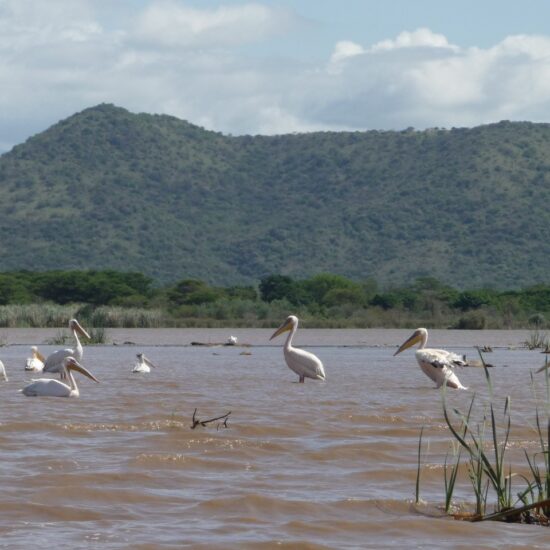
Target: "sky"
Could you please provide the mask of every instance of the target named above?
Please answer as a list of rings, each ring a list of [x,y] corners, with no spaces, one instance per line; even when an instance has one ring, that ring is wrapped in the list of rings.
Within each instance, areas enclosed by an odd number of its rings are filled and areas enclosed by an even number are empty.
[[[351,130],[389,130],[466,127],[506,120],[550,122],[550,0],[81,0],[0,0],[0,154],[65,117],[100,103],[111,103],[134,112],[169,114],[211,130],[236,135]]]

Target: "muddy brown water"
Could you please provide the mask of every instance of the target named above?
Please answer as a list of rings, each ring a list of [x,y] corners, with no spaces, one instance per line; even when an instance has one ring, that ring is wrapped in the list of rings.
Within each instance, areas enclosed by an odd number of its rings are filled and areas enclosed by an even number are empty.
[[[438,517],[443,499],[443,466],[450,440],[442,415],[441,394],[416,365],[413,350],[392,356],[411,330],[299,330],[295,343],[317,354],[324,363],[328,381],[297,384],[297,378],[285,365],[281,348],[284,338],[269,342],[270,330],[107,330],[108,338],[118,345],[86,346],[83,362],[101,381],[100,385],[79,376],[80,398],[27,398],[17,391],[32,377],[23,368],[32,344],[37,344],[45,355],[60,347],[44,344],[57,331],[30,329],[0,329],[0,357],[7,369],[10,381],[1,383],[0,454],[0,547],[20,550],[41,545],[59,548],[469,548],[546,548],[549,532],[542,527],[496,523],[471,524]],[[534,397],[529,373],[544,364],[544,355],[521,348],[528,331],[431,331],[429,344],[477,357],[476,344],[493,346],[485,358],[496,366],[491,372],[498,411],[502,408],[505,395],[511,395],[513,431],[508,456],[514,468],[523,469],[523,449],[535,451],[539,442],[534,426]],[[457,372],[468,392],[448,391],[449,405],[465,411],[474,393],[481,410],[489,398],[484,372],[476,367]],[[422,506],[413,506],[420,427],[425,426],[421,486]],[[214,425],[190,430],[194,408],[201,419],[231,412],[227,428]],[[131,374],[136,352],[143,352],[160,367],[145,375]],[[455,501],[467,505],[473,501],[465,471],[455,493]],[[213,344],[224,341],[232,333],[250,347],[190,346],[192,340]],[[539,374],[539,396],[543,396],[544,378]]]

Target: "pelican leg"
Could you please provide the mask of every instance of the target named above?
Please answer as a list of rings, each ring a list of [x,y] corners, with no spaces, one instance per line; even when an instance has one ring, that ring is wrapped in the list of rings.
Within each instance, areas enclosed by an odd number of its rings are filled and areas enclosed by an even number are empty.
[[[300,376],[299,381],[300,383],[304,383],[305,382],[305,378],[304,376]]]

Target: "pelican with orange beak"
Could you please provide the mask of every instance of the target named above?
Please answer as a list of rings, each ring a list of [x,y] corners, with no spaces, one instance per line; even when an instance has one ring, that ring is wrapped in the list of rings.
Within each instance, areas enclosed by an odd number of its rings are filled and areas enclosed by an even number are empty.
[[[418,328],[399,348],[395,353],[394,356],[417,343],[421,343],[414,355],[422,371],[432,380],[436,383],[437,389],[444,384],[452,388],[459,389],[467,389],[459,380],[453,370],[456,366],[466,366],[467,364],[463,357],[457,354],[445,350],[425,348],[428,338],[428,331],[424,328]]]
[[[62,370],[68,383],[65,383],[59,380],[48,378],[43,378],[34,380],[20,391],[26,396],[41,396],[64,397],[79,397],[80,393],[78,387],[72,374],[72,371],[77,371],[94,381],[99,382],[97,378],[72,357],[66,357],[62,363]]]
[[[69,327],[73,334],[75,342],[75,346],[73,349],[69,348],[58,350],[48,356],[45,362],[43,370],[44,373],[58,373],[63,371],[63,362],[66,357],[74,357],[78,363],[82,360],[83,352],[83,348],[78,336],[78,334],[89,339],[91,337],[75,318],[69,321]]]
[[[289,334],[284,345],[284,355],[286,363],[291,370],[298,374],[300,383],[304,383],[306,377],[311,379],[324,381],[326,378],[324,368],[322,363],[314,354],[292,346],[292,339],[298,328],[298,318],[291,314],[274,333],[271,337],[270,340],[285,332],[289,331]]]
[[[153,363],[142,353],[137,353],[137,360],[132,370],[133,373],[148,373],[151,371],[151,367],[155,368],[158,366]]]
[[[43,355],[39,352],[37,346],[32,346],[31,349],[32,354],[31,357],[27,358],[25,366],[25,370],[29,371],[38,372],[42,372],[44,365],[45,359]]]

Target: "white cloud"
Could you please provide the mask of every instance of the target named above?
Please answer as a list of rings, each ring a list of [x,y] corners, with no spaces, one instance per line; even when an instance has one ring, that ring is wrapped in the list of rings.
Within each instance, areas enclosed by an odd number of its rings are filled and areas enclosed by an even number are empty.
[[[424,28],[420,28],[412,32],[406,31],[401,32],[394,40],[390,39],[378,42],[372,46],[371,51],[384,50],[391,50],[403,48],[445,48],[457,51],[458,47],[448,43],[447,38],[441,34],[433,33],[430,29]]]
[[[177,47],[202,46],[206,47],[234,45],[244,43],[253,42],[279,32],[281,28],[291,23],[291,15],[282,9],[273,9],[258,3],[252,3],[233,6],[221,6],[214,9],[195,9],[173,0],[166,0],[153,3],[138,16],[135,31],[136,40],[168,47]]]
[[[330,60],[331,63],[338,63],[345,59],[359,55],[366,51],[358,44],[351,41],[340,41],[336,43],[335,48]]]
[[[428,29],[408,30],[372,45],[348,40],[339,40],[325,64],[314,64],[295,59],[266,57],[253,50],[265,40],[300,28],[299,16],[261,2],[234,4],[205,9],[192,8],[183,0],[143,0],[139,10],[134,0],[120,0],[113,15],[110,0],[50,0],[47,4],[30,0],[0,0],[0,148],[16,143],[79,110],[101,102],[112,102],[136,112],[168,113],[215,130],[235,134],[278,133],[333,129],[385,129],[467,126],[506,119],[547,120],[550,104],[550,36],[510,36],[489,48],[461,48],[450,43],[445,36]]]

